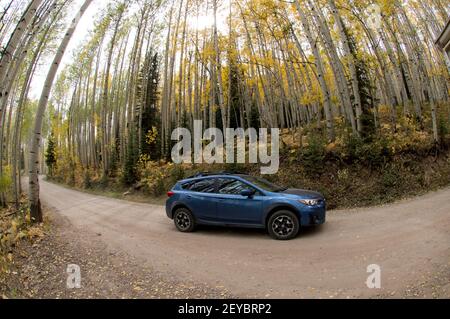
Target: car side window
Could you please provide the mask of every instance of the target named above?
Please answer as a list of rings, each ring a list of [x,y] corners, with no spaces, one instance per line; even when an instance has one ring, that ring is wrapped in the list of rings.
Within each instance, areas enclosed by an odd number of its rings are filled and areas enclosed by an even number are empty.
[[[193,192],[206,193],[214,193],[215,189],[215,180],[213,179],[206,179],[198,181],[189,184],[183,185],[183,189],[188,190]]]
[[[220,194],[234,195],[238,195],[242,193],[242,191],[250,189],[255,189],[250,186],[240,181],[235,179],[230,179],[224,178],[218,180],[218,188],[217,192]]]

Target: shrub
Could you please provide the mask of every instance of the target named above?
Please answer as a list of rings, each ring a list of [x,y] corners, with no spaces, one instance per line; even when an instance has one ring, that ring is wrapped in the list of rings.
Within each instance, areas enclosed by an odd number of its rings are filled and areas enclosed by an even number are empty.
[[[342,156],[346,162],[351,163],[353,163],[361,159],[361,154],[362,156],[364,144],[363,139],[354,134],[349,134],[344,140],[344,144],[343,149]]]
[[[399,181],[400,176],[399,176],[397,168],[394,166],[388,166],[383,172],[381,180],[383,188],[386,190],[391,189],[395,187]]]
[[[309,142],[307,146],[300,150],[300,156],[301,162],[309,174],[318,174],[323,171],[325,156],[326,158],[326,152],[325,141],[323,137],[319,136],[313,136],[309,138]]]
[[[391,159],[392,154],[389,147],[389,141],[385,139],[383,135],[379,135],[377,140],[374,139],[373,142],[369,143],[365,142],[363,138],[357,136],[352,134],[345,139],[343,149],[341,156],[345,162],[350,164],[359,163],[372,167],[381,167],[387,162]]]
[[[167,188],[169,188],[174,185],[174,184],[180,180],[184,179],[186,177],[185,174],[185,170],[182,165],[171,165],[169,171],[169,184]]]
[[[390,161],[392,153],[390,153],[388,141],[381,135],[378,140],[375,141],[371,144],[365,144],[363,147],[362,159],[364,164],[373,167],[383,167],[386,163]]]
[[[132,131],[128,145],[126,155],[122,176],[122,183],[127,186],[130,186],[134,184],[138,181],[138,177],[137,166],[140,159],[139,158],[138,151],[137,147],[136,134]]]
[[[92,188],[92,180],[91,173],[89,169],[86,169],[84,175],[83,183],[83,187],[86,189],[88,189]]]
[[[11,174],[11,170],[9,166],[6,166],[3,170],[2,176],[1,174],[0,177],[0,192],[7,192],[11,186],[12,184]]]
[[[231,172],[245,173],[248,172],[248,168],[246,164],[234,163],[227,163],[225,164],[224,165],[224,171]]]
[[[450,133],[449,126],[449,122],[444,118],[440,118],[439,122],[438,131],[439,129],[439,134],[441,137],[445,137],[446,136]]]
[[[165,180],[170,176],[167,167],[161,166],[160,163],[149,161],[140,161],[139,165],[140,179],[144,187],[144,190],[154,196],[159,196],[163,195],[166,190]]]
[[[109,184],[109,180],[107,174],[102,173],[101,176],[100,180],[99,181],[99,186],[103,188],[107,188]]]

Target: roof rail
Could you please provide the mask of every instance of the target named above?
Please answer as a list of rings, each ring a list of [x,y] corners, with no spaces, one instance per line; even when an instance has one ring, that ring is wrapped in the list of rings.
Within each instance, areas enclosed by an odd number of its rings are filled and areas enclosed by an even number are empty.
[[[222,171],[218,172],[200,172],[192,176],[188,177],[188,179],[204,177],[210,176],[221,175],[246,175],[248,174],[243,172],[225,171]]]

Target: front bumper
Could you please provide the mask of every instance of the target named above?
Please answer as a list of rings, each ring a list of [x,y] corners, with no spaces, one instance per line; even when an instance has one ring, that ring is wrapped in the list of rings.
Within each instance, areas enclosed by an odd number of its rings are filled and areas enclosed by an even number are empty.
[[[326,223],[326,207],[327,206],[323,205],[321,206],[313,207],[309,207],[305,209],[303,209],[301,215],[301,225],[304,226],[314,226],[321,225],[325,223]]]
[[[312,226],[321,225],[325,223],[326,221],[326,214],[313,214],[311,215],[310,216],[310,221],[309,225]]]

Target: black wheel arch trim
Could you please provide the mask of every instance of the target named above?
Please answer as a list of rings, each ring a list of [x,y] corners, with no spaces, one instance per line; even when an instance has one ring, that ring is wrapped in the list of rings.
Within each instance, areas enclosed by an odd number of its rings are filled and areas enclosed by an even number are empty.
[[[297,217],[300,222],[301,218],[301,213],[297,208],[290,204],[286,203],[275,203],[266,208],[266,209],[263,215],[264,219],[263,220],[264,225],[267,226],[268,221],[271,215],[277,211],[286,210],[293,212]]]
[[[177,210],[181,208],[183,208],[188,209],[193,215],[192,210],[189,206],[184,203],[180,202],[177,202],[173,204],[170,212],[171,216],[172,220],[173,219],[176,211]]]

